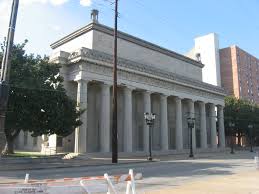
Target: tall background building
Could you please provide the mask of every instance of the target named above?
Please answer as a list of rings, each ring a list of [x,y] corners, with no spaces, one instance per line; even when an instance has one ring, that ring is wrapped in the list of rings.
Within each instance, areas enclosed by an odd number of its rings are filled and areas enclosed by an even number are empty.
[[[220,54],[221,74],[222,85],[228,93],[229,95],[233,95],[237,97],[237,98],[241,98],[246,99],[252,102],[259,103],[259,59],[258,59],[245,51],[234,45],[220,50]]]
[[[202,81],[210,84],[218,86],[222,86],[226,91],[228,95],[233,95],[238,98],[242,98],[248,100],[252,102],[259,103],[259,59],[253,56],[247,52],[234,45],[226,48],[220,49],[219,44],[218,35],[214,33],[211,33],[206,35],[198,37],[194,39],[195,45],[186,55],[191,58],[200,61],[204,66],[202,73]]]

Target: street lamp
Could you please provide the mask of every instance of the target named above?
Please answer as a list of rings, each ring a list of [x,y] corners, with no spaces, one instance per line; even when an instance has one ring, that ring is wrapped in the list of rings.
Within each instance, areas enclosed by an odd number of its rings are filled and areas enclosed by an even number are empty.
[[[192,136],[193,132],[193,129],[195,125],[195,118],[194,118],[188,117],[190,118],[187,118],[188,127],[190,131],[190,152],[189,157],[194,157],[193,152],[193,144],[192,146],[193,142],[193,136],[192,138],[193,134]]]
[[[252,137],[252,133],[253,125],[251,124],[248,125],[250,140],[250,152],[253,152]]]
[[[144,118],[146,122],[146,123],[149,127],[149,157],[147,159],[150,161],[152,161],[152,139],[151,126],[153,125],[155,118],[156,115],[154,113],[150,113],[146,112],[145,114],[144,112]]]
[[[231,130],[231,152],[229,153],[234,154],[234,146],[233,133],[235,125],[235,123],[231,121],[229,122],[229,126]]]

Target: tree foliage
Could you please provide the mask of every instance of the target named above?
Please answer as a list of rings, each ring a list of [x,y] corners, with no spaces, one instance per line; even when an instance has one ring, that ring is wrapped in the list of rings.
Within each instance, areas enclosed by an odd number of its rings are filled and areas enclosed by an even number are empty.
[[[18,135],[20,130],[32,132],[32,136],[39,136],[45,134],[47,135],[56,134],[60,136],[66,136],[72,133],[77,126],[81,125],[79,118],[81,111],[77,110],[76,106],[76,102],[69,98],[66,94],[62,84],[63,79],[59,74],[60,65],[58,64],[49,63],[48,57],[42,57],[38,55],[36,56],[32,54],[26,54],[25,49],[27,41],[23,43],[13,46],[11,61],[10,82],[10,88],[8,106],[5,129],[6,136],[11,142]],[[0,63],[2,59],[2,54],[0,51]]]
[[[224,111],[225,123],[226,135],[230,136],[234,134],[237,134],[239,141],[242,136],[249,135],[258,136],[259,134],[259,106],[256,104],[243,99],[238,99],[232,96],[230,96],[225,98],[225,106]],[[230,127],[229,123],[232,122],[235,124],[235,127]],[[251,131],[248,127],[248,125],[253,125],[253,129]]]

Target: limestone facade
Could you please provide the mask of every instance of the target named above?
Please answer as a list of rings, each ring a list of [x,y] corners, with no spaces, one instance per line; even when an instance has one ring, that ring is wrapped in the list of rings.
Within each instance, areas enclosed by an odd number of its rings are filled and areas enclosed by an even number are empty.
[[[152,149],[163,152],[174,150],[181,151],[189,148],[190,132],[187,126],[187,117],[195,117],[195,128],[193,134],[193,149],[216,149],[225,147],[224,117],[223,112],[225,91],[221,88],[202,82],[202,72],[203,64],[189,58],[127,34],[119,32],[118,49],[119,53],[118,66],[118,142],[120,152],[147,152],[149,131],[144,119],[144,112],[151,112],[157,114],[152,131]],[[65,80],[64,84],[68,95],[77,101],[79,107],[86,110],[81,116],[83,124],[72,134],[62,140],[62,144],[59,148],[60,151],[85,153],[100,152],[111,152],[112,98],[112,74],[113,58],[112,29],[98,23],[92,23],[65,37],[51,45],[54,50],[51,60],[62,64],[61,73]]]

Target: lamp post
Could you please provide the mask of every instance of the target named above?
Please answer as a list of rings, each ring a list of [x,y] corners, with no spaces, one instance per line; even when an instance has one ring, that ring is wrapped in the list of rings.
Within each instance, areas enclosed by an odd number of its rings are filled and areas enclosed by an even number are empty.
[[[250,140],[250,152],[253,152],[252,137],[252,135],[253,125],[251,124],[248,125]]]
[[[150,113],[146,112],[145,114],[144,112],[144,118],[146,122],[146,123],[149,127],[149,158],[148,156],[147,160],[152,161],[152,136],[151,127],[153,124],[155,119],[155,115],[154,113]]]
[[[187,118],[188,127],[190,131],[190,152],[189,157],[193,158],[194,157],[193,152],[193,144],[192,146],[193,142],[193,136],[192,138],[193,134],[193,129],[195,125],[195,118],[188,117],[190,118]]]
[[[231,152],[229,153],[234,154],[234,146],[233,133],[235,125],[235,123],[231,121],[229,122],[229,126],[231,130]]]

